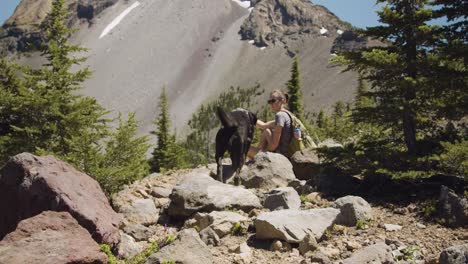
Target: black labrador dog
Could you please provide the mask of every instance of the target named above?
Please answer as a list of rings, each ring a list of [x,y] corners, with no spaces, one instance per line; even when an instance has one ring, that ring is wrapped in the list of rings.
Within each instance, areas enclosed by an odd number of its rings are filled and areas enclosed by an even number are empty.
[[[237,108],[231,112],[227,113],[220,107],[217,108],[217,113],[222,125],[216,136],[216,154],[215,156],[217,164],[217,176],[219,181],[224,182],[222,165],[221,161],[225,152],[229,151],[232,163],[232,168],[235,173],[235,183],[239,184],[239,174],[245,162],[246,156],[253,139],[257,119],[256,115],[249,111],[241,108]]]

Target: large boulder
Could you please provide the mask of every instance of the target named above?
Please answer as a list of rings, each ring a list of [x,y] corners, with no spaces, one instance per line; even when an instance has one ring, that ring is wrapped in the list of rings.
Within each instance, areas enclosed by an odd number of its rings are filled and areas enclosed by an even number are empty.
[[[383,242],[380,242],[373,245],[364,248],[355,252],[351,257],[346,259],[341,262],[344,264],[354,264],[358,263],[361,264],[372,264],[376,263],[385,264],[391,264],[395,263],[392,253],[391,247],[387,245]]]
[[[322,208],[318,209],[312,209],[300,211],[298,210],[282,210],[270,212],[264,212],[259,215],[255,221],[256,234],[256,238],[261,239],[280,239],[292,243],[300,243],[307,234],[312,234],[317,241],[321,239],[327,229],[331,228],[336,221],[340,211],[334,208]]]
[[[293,168],[294,173],[296,177],[300,180],[314,180],[316,176],[320,173],[320,160],[315,150],[307,149],[308,150],[298,151],[291,157],[291,161]]]
[[[290,161],[284,156],[278,153],[266,152],[261,152],[256,155],[253,163],[249,164],[247,169],[241,171],[240,175],[242,183],[246,188],[257,188],[270,190],[271,189],[279,187],[287,187],[291,183],[297,180],[294,174]]]
[[[88,231],[78,224],[78,222],[67,212],[61,212],[45,211],[40,214],[22,221],[18,224],[17,229],[13,232],[8,234],[0,243],[0,263],[9,263],[13,264],[20,263],[38,264],[49,263],[91,263],[89,264],[107,263],[107,256],[100,251],[100,247],[92,238]]]
[[[264,207],[269,209],[272,211],[276,210],[289,209],[299,209],[301,204],[300,196],[294,188],[290,187],[283,187],[274,189],[267,194],[265,198]]]
[[[217,210],[221,211],[225,209],[238,209],[247,212],[255,208],[262,208],[259,198],[250,191],[243,188],[221,183],[213,179],[205,173],[192,172],[186,175],[174,188],[170,196],[171,202],[167,211],[168,215],[177,218],[185,219],[197,212],[209,212]]]
[[[450,247],[443,250],[440,255],[439,258],[439,263],[442,264],[464,264],[468,263],[468,244],[462,244],[464,245],[459,245]]]
[[[98,243],[116,244],[119,240],[119,234],[118,229],[121,218],[112,208],[97,182],[86,174],[78,171],[68,164],[52,156],[39,157],[28,153],[23,153],[12,157],[0,171],[0,238],[12,231],[20,220],[34,216],[48,210],[55,211],[67,211],[77,220],[79,224],[86,228]]]
[[[156,253],[152,255],[147,259],[146,264],[153,264],[162,263],[165,261],[173,261],[174,263],[187,264],[208,264],[213,263],[213,257],[209,249],[206,245],[200,238],[199,234],[197,233],[195,229],[185,229],[178,233],[176,240],[171,244],[162,248]]]
[[[355,226],[359,220],[363,222],[370,220],[372,217],[372,209],[370,205],[363,198],[356,196],[346,196],[338,199],[333,203],[332,207],[339,209],[341,213],[338,219],[337,223],[341,225],[350,226]]]
[[[460,197],[452,190],[445,186],[442,186],[441,189],[438,204],[437,212],[440,217],[445,220],[445,224],[452,227],[460,227],[468,225],[468,199]]]

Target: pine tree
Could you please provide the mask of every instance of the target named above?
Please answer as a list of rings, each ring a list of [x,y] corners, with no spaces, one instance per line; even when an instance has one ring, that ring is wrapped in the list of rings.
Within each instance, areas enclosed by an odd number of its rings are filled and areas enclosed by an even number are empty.
[[[98,143],[107,134],[107,120],[103,117],[107,112],[92,98],[83,96],[76,93],[81,87],[81,83],[90,77],[91,71],[86,67],[76,71],[71,68],[79,65],[87,59],[83,57],[77,57],[73,54],[86,50],[78,46],[67,44],[73,31],[65,26],[65,19],[67,15],[63,0],[54,0],[50,12],[40,28],[46,35],[46,44],[42,46],[40,50],[47,63],[38,69],[34,69],[26,67],[22,68],[23,78],[19,93],[20,99],[14,110],[18,118],[18,122],[10,126],[9,139],[9,145],[17,147],[7,154],[12,155],[25,151],[36,153],[50,153],[61,157],[72,163],[82,164],[83,161],[67,159],[68,157],[77,156],[73,152],[91,152],[90,148],[95,148]]]
[[[457,120],[464,117],[468,114],[468,76],[468,68],[466,56],[468,52],[467,32],[468,26],[466,1],[456,0],[436,0],[432,3],[435,9],[435,18],[442,18],[447,20],[447,23],[435,31],[440,40],[436,42],[435,52],[431,56],[432,63],[431,65],[432,81],[430,82],[432,89],[430,93],[439,95],[436,99],[431,100],[432,105],[436,105],[434,113],[440,118],[445,118],[451,120]]]
[[[367,116],[367,122],[373,122],[393,129],[394,133],[402,133],[408,153],[414,154],[418,152],[417,133],[422,127],[421,121],[425,120],[428,107],[422,99],[427,92],[425,89],[431,80],[431,73],[427,71],[432,47],[439,36],[433,34],[437,27],[426,24],[433,18],[432,9],[426,8],[428,0],[378,0],[377,3],[387,3],[378,14],[383,25],[374,27],[369,27],[361,32],[365,36],[379,39],[387,44],[377,47],[372,47],[356,51],[342,53],[338,60],[348,65],[348,69],[357,70],[372,86],[372,90],[368,93],[377,100],[375,106],[371,109],[367,108],[363,114]]]
[[[302,120],[304,111],[303,108],[302,98],[301,85],[299,67],[299,62],[298,57],[299,56],[295,55],[292,66],[291,71],[291,76],[290,80],[286,83],[289,96],[288,106],[289,110],[295,115]]]
[[[20,102],[19,94],[20,92],[22,83],[18,77],[16,71],[18,70],[16,66],[3,58],[0,61],[0,168],[3,162],[7,160],[8,154],[13,152],[18,147],[16,144],[12,144],[12,140],[10,134],[12,131],[12,126],[19,124],[19,117],[15,108]]]
[[[107,194],[115,193],[121,189],[125,184],[129,184],[148,175],[149,173],[149,166],[145,156],[150,146],[148,142],[147,136],[140,137],[136,137],[138,125],[134,113],[130,113],[127,120],[123,120],[120,113],[118,119],[119,125],[116,131],[112,133],[106,143],[105,154],[103,154],[98,166],[91,173],[100,184]]]
[[[157,138],[157,145],[152,154],[151,166],[151,170],[155,172],[160,172],[170,161],[170,148],[172,143],[171,141],[172,139],[170,133],[170,123],[168,105],[168,101],[166,92],[166,88],[167,87],[163,86],[162,91],[160,95],[159,102],[159,116],[154,122],[157,128],[154,133]]]

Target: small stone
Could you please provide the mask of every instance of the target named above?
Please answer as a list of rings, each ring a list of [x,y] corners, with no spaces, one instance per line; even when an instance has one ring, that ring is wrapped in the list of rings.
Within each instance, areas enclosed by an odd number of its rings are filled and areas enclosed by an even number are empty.
[[[362,248],[362,247],[358,242],[354,241],[347,241],[345,242],[346,248],[350,251],[352,251]]]
[[[251,254],[252,252],[252,251],[249,246],[248,246],[246,242],[245,242],[241,244],[237,247],[236,252],[236,253],[243,254]]]
[[[254,208],[256,209],[253,209],[249,212],[248,217],[250,218],[257,217],[261,212],[262,214],[262,210],[258,209]]]
[[[304,255],[308,252],[310,251],[314,251],[318,246],[317,242],[314,236],[309,234],[307,234],[304,238],[299,244],[299,252]]]
[[[403,207],[404,208],[396,208],[392,211],[396,214],[402,215],[406,215],[408,213],[408,209]]]
[[[389,224],[384,224],[384,226],[385,230],[390,232],[395,231],[400,231],[402,228],[403,227],[399,225]]]
[[[427,227],[425,225],[418,223],[416,223],[416,226],[421,229],[425,229]]]
[[[279,240],[274,240],[271,245],[270,248],[271,251],[281,251],[282,247],[282,242]]]
[[[332,259],[337,257],[341,254],[340,253],[339,249],[329,246],[325,247],[319,247],[318,250],[319,251],[321,252],[329,258],[333,258]]]

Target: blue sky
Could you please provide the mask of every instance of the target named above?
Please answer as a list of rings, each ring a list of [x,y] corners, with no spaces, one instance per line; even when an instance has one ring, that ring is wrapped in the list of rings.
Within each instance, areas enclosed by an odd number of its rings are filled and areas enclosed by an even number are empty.
[[[375,5],[375,0],[312,0],[313,3],[322,5],[326,7],[341,19],[345,21],[349,22],[355,26],[360,27],[373,26],[378,24],[378,18],[375,12],[377,8]],[[3,25],[4,21],[13,13],[16,6],[19,2],[19,0],[0,0],[0,25]]]

